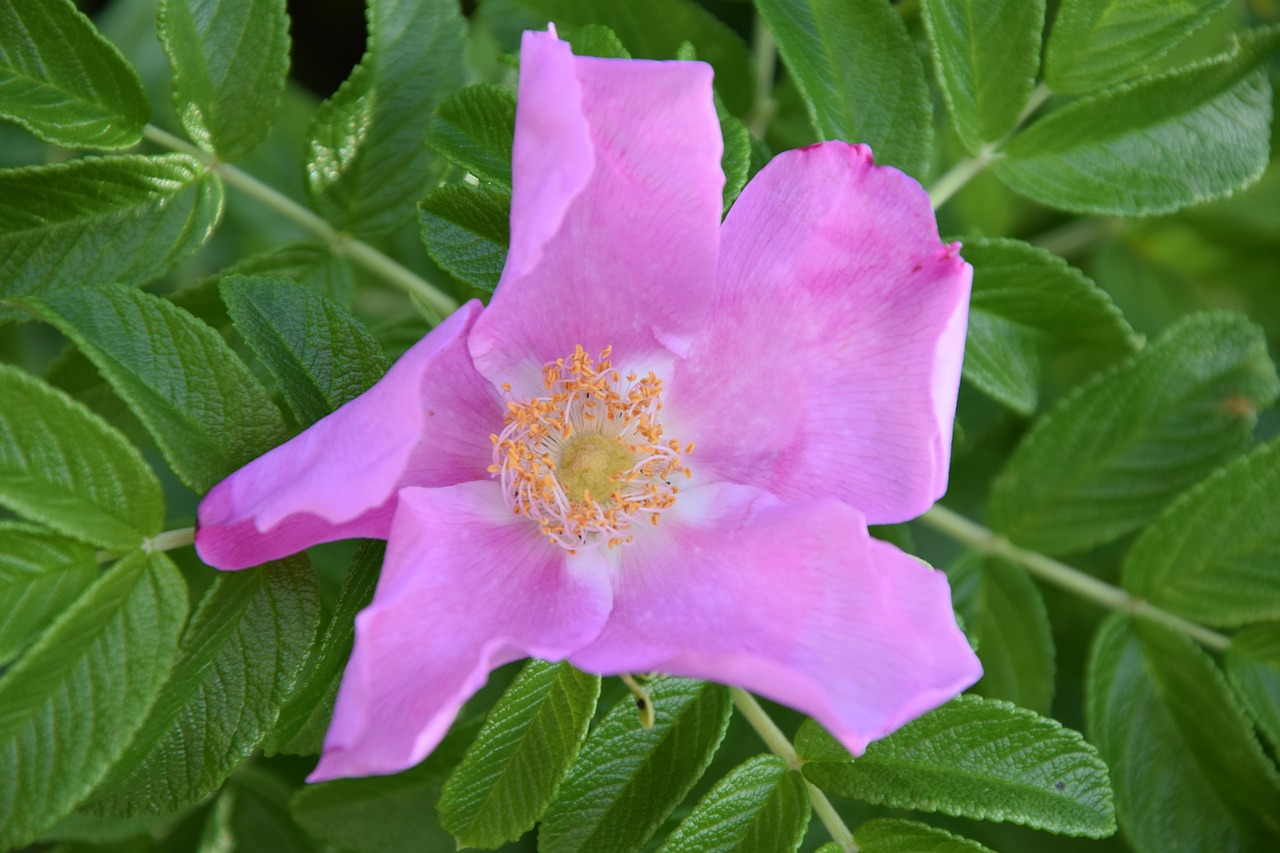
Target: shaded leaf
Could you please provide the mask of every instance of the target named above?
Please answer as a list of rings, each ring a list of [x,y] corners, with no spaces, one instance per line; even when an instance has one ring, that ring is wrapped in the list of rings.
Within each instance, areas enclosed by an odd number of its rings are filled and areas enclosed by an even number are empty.
[[[478,290],[492,292],[496,287],[505,264],[510,235],[509,219],[511,198],[508,191],[493,185],[474,185],[466,183],[444,184],[432,191],[419,205],[419,220],[422,239],[431,258],[443,269]]]
[[[913,821],[883,818],[878,818],[861,823],[854,832],[854,839],[862,853],[992,853],[989,849],[978,843],[932,826]]]
[[[1246,628],[1233,636],[1224,659],[1227,674],[1245,708],[1273,748],[1280,749],[1280,623],[1273,622]]]
[[[427,141],[437,153],[481,180],[493,182],[509,189],[511,185],[511,156],[515,130],[516,94],[509,89],[490,84],[478,84],[461,89],[448,96],[437,108],[429,127]]]
[[[72,602],[97,578],[99,571],[93,548],[36,526],[0,520],[0,598],[5,604],[0,610],[0,666],[11,660],[31,640],[34,635]]]

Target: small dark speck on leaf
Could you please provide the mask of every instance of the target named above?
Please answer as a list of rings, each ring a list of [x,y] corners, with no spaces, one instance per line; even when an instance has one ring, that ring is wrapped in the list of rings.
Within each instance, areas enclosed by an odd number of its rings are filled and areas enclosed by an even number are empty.
[[[1054,786],[1057,791],[1063,791],[1066,786],[1064,781],[1057,781]]]

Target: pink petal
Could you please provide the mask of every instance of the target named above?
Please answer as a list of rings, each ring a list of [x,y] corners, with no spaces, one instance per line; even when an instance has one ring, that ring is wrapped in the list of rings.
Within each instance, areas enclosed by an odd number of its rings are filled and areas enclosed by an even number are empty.
[[[834,499],[791,505],[750,487],[716,483],[682,493],[678,504],[653,533],[621,551],[615,582],[613,613],[597,641],[569,658],[583,669],[607,674],[652,671],[710,679],[742,687],[812,715],[856,755],[869,743],[958,694],[981,676],[981,666],[955,622],[946,578],[890,545],[869,538],[861,514]]]
[[[945,491],[956,395],[962,359],[972,269],[957,255],[958,244],[942,245],[927,196],[915,181],[894,169],[874,166],[868,148],[833,142],[781,154],[756,176],[732,208],[723,228],[721,260],[709,324],[673,377],[664,421],[671,435],[698,443],[689,461],[701,481],[728,480],[757,486],[789,500],[833,495],[860,509],[871,523],[899,522],[920,514]]]
[[[704,63],[631,61],[573,57],[568,44],[549,33],[526,33],[523,40],[513,170],[511,245],[503,277],[490,306],[472,334],[471,349],[480,370],[497,383],[572,353],[577,343],[593,354],[610,344],[619,358],[644,357],[660,346],[681,354],[705,317],[716,265],[723,179],[720,164],[722,141],[712,99],[712,69]]]
[[[589,642],[599,633],[612,603],[607,569],[596,555],[572,556],[540,535],[528,519],[511,515],[495,482],[475,482],[437,489],[407,488],[401,495],[379,584],[372,604],[356,618],[356,644],[343,678],[321,762],[308,780],[398,772],[421,761],[439,742],[464,702],[485,682],[491,669],[528,655],[556,661]]]
[[[502,424],[503,408],[495,389],[474,370],[465,338],[482,309],[475,300],[462,307],[405,354],[372,389],[227,478],[209,492],[199,506],[196,547],[202,561],[223,569],[240,569],[293,553],[318,543],[353,537],[386,537],[395,508],[397,491],[405,485],[440,486],[487,477],[492,451],[489,435]]]

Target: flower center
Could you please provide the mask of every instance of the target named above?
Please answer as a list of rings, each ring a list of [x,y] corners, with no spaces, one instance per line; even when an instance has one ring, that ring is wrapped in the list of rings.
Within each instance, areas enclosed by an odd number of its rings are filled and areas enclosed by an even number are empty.
[[[662,512],[674,505],[679,488],[671,482],[677,475],[692,476],[681,457],[693,451],[693,445],[664,439],[660,421],[662,380],[653,373],[622,375],[610,362],[611,347],[606,347],[596,361],[579,345],[572,356],[548,363],[542,370],[546,395],[523,401],[509,400],[502,434],[491,435],[494,463],[487,469],[500,480],[507,503],[514,513],[535,520],[544,535],[574,554],[580,548],[604,545],[610,548],[632,541],[631,525],[646,518],[656,526]],[[509,394],[512,386],[504,383],[503,390]]]

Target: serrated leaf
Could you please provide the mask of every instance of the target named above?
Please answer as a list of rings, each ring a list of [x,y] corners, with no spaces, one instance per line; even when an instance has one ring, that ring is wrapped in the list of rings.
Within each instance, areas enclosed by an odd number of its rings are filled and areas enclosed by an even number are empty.
[[[16,367],[0,364],[0,505],[77,539],[119,552],[139,546],[144,537],[159,532],[164,519],[164,501],[157,478],[135,449],[121,434],[77,402]]]
[[[8,662],[46,625],[82,593],[99,575],[93,547],[36,526],[0,520],[0,600],[5,604],[0,610],[0,667]]]
[[[493,182],[509,189],[511,185],[511,156],[515,130],[516,94],[509,89],[490,84],[477,84],[460,90],[450,95],[437,108],[427,133],[427,142],[439,154],[481,180]]]
[[[151,113],[147,96],[136,73],[112,43],[102,37],[71,0],[44,0],[38,4],[21,0],[0,0],[0,117],[12,120],[47,142],[66,147],[110,150],[130,147],[138,142]]]
[[[1224,657],[1226,672],[1242,703],[1260,730],[1275,749],[1280,749],[1280,622],[1247,627],[1234,635]]]
[[[252,374],[215,331],[160,297],[118,286],[60,291],[26,303],[79,346],[152,435],[175,474],[194,491],[201,494],[218,481],[285,439],[282,417]]]
[[[806,778],[825,791],[890,807],[942,812],[949,815],[1017,823],[1069,835],[1104,837],[1115,831],[1115,819],[1106,767],[1092,746],[1081,735],[1052,720],[1002,701],[964,695],[913,721],[887,737],[871,744],[863,756],[852,762],[847,752],[812,720],[804,722],[796,738],[797,752],[807,761],[802,768]]]
[[[1046,116],[1012,137],[992,167],[997,177],[1013,190],[1043,204],[1068,211],[1106,215],[1134,216],[1164,213],[1225,196],[1258,180],[1269,162],[1272,94],[1264,66],[1280,41],[1280,26],[1247,31],[1227,53],[1194,65],[1139,80],[1071,104]]]
[[[1195,850],[1266,850],[1280,845],[1280,779],[1261,749],[1242,710],[1209,657],[1185,637],[1153,623],[1133,621],[1119,613],[1102,627],[1094,646],[1088,670],[1086,707],[1089,732],[1111,769],[1121,829],[1138,851]]]
[[[1124,81],[1140,74],[1154,62],[1209,21],[1230,0],[1064,0],[1056,15],[1046,49],[1045,78],[1054,91],[1069,94],[1086,94]]]
[[[185,131],[199,146],[227,162],[239,159],[259,146],[269,132],[281,100],[289,64],[289,23],[284,0],[161,0],[158,19],[159,38],[173,70],[173,105]]]
[[[941,88],[958,135],[971,155],[977,155],[984,143],[999,140],[1015,127],[1032,91],[1039,66],[1042,33],[1045,21],[1045,0],[924,0],[922,11]]]
[[[600,677],[580,672],[567,663],[552,664],[534,660],[528,663],[491,709],[476,740],[444,786],[437,807],[442,825],[464,846],[491,849],[518,838],[531,829],[553,798],[584,740],[600,692]]]
[[[606,58],[631,59],[631,55],[613,30],[601,24],[586,24],[578,27],[571,27],[557,31],[560,37],[569,43],[574,54],[578,56],[590,56]]]
[[[1124,561],[1123,580],[1126,589],[1154,605],[1203,624],[1230,627],[1280,617],[1280,522],[1280,438],[1229,464],[1178,498],[1140,537]]]
[[[275,378],[289,406],[303,426],[310,425],[367,390],[386,372],[388,365],[376,340],[360,323],[338,305],[312,289],[286,278],[236,275],[226,278],[220,286],[224,301],[238,331]]]
[[[320,619],[320,601],[313,568],[305,557],[297,556],[251,571],[220,574],[198,604],[182,639],[173,673],[148,719],[87,809],[95,813],[129,817],[170,812],[200,801],[215,790],[252,752],[272,728],[315,638]]]
[[[878,164],[894,166],[920,179],[928,171],[933,141],[932,107],[922,61],[899,13],[885,0],[851,3],[844,0],[756,0],[757,10],[777,41],[778,50],[803,94],[813,125],[821,139],[868,143]]]
[[[220,217],[223,196],[221,181],[190,156],[176,155],[92,157],[59,164],[0,171],[0,299],[49,293],[69,287],[110,282],[129,285],[147,282],[168,270],[206,241]],[[26,316],[20,310],[0,303],[0,322]]]
[[[97,580],[0,679],[0,765],[8,769],[0,775],[0,850],[22,845],[66,813],[97,784],[143,722],[169,672],[187,609],[185,585],[176,567],[162,554],[133,553],[102,573]]]
[[[731,710],[727,690],[721,686],[690,679],[659,677],[647,685],[657,719],[651,729],[643,729],[633,700],[629,696],[613,707],[593,730],[541,824],[539,835],[539,853],[631,853],[639,850],[705,771],[727,728]]]
[[[1026,547],[1051,554],[1072,552],[1110,541],[1151,521],[1171,498],[1249,444],[1257,410],[1271,405],[1280,389],[1262,332],[1238,314],[1211,313],[1190,316],[1167,330],[1132,361],[1095,378],[1066,397],[1031,429],[994,483],[989,505],[990,526]]]
[[[723,190],[723,209],[726,213],[746,185],[750,176],[752,147],[750,134],[745,124],[730,114],[717,96],[716,105],[724,146],[721,163],[721,167],[725,177],[725,184]]]
[[[440,267],[476,289],[491,292],[496,288],[505,264],[510,237],[509,217],[511,200],[509,192],[496,186],[455,183],[440,186],[431,192],[419,205],[419,219],[422,239],[430,256]]]
[[[854,833],[854,841],[862,853],[992,853],[988,848],[978,843],[935,827],[913,821],[883,818],[878,818],[866,821],[858,826]]]
[[[990,398],[1018,413],[1027,416],[1033,415],[1038,407],[1042,365],[1042,352],[1046,347],[1045,338],[1030,328],[1013,323],[995,315],[971,310],[966,335],[963,368],[963,377]]]
[[[318,209],[336,226],[361,236],[381,236],[400,228],[411,219],[412,206],[427,190],[432,155],[423,143],[434,111],[443,98],[466,83],[465,24],[456,0],[368,0],[368,48],[363,59],[335,95],[320,107],[310,134],[307,158],[308,189]]]
[[[774,755],[761,755],[750,759],[732,770],[708,792],[659,849],[659,853],[753,853],[757,851],[795,851],[804,837],[810,818],[810,803],[804,780],[797,772],[789,770],[784,760]]]
[[[1007,561],[970,552],[946,567],[954,603],[967,631],[977,641],[977,652],[983,666],[983,677],[972,689],[988,698],[1005,700],[1043,715],[1049,715],[1053,695],[1055,662],[1053,641],[1047,612],[1040,593],[1025,571]]]

